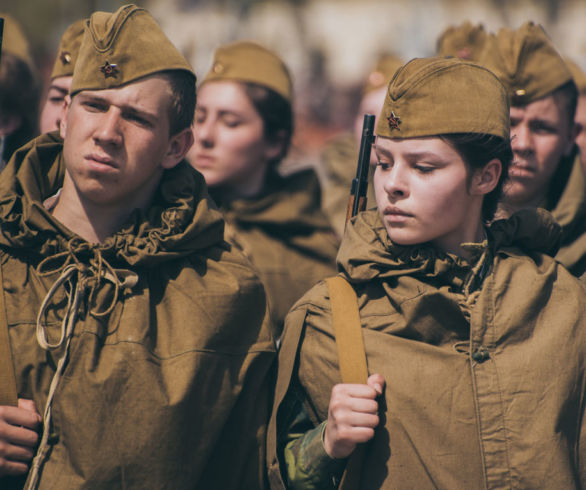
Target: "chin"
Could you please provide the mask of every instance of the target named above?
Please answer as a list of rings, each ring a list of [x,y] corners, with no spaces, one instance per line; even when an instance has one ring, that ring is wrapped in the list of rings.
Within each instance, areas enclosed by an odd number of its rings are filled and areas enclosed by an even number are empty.
[[[424,236],[414,233],[406,233],[395,230],[388,230],[387,228],[387,233],[392,243],[396,245],[405,246],[410,246],[424,243],[430,239]]]

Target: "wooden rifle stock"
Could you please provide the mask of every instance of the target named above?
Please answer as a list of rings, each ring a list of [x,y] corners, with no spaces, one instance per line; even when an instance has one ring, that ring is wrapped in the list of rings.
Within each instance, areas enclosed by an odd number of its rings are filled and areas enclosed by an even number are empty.
[[[356,176],[352,181],[351,189],[347,212],[346,221],[355,216],[360,212],[365,210],[367,203],[368,175],[370,163],[370,157],[372,145],[374,138],[374,128],[375,116],[370,114],[365,114],[364,116],[361,141],[357,167]]]
[[[0,61],[1,63],[2,45],[3,36],[4,24],[4,18],[0,17]]]

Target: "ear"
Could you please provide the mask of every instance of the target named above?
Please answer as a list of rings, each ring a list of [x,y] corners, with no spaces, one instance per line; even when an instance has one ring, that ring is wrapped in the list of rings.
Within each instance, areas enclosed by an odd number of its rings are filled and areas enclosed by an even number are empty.
[[[69,94],[64,97],[64,106],[61,120],[60,121],[60,135],[62,139],[66,139],[65,138],[67,131],[67,123],[68,115],[72,100]]]
[[[500,160],[495,158],[488,162],[483,168],[476,170],[472,178],[470,189],[470,193],[474,195],[485,195],[494,190],[498,183],[502,172],[502,164]]]
[[[191,126],[170,137],[169,143],[167,152],[161,164],[164,169],[170,169],[174,167],[183,160],[185,156],[193,144],[194,140],[193,132]]]
[[[569,156],[572,152],[576,143],[576,139],[582,129],[582,125],[580,123],[574,122],[569,131],[569,137],[566,146],[564,150],[564,156]]]
[[[287,135],[287,131],[283,130],[280,130],[273,141],[266,141],[266,145],[264,154],[267,161],[270,161],[285,155],[284,154],[285,148]]]

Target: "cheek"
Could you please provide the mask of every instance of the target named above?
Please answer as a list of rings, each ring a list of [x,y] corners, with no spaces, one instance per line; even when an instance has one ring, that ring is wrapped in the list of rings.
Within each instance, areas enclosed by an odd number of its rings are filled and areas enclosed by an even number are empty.
[[[561,138],[557,137],[553,138],[544,138],[538,141],[537,145],[538,163],[543,170],[547,171],[550,167],[555,166],[563,154],[565,146]]]

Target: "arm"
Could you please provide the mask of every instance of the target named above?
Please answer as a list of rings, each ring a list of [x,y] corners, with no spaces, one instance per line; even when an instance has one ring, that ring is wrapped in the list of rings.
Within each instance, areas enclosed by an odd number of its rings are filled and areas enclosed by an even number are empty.
[[[312,423],[300,402],[284,439],[283,457],[290,488],[319,489],[336,488],[345,467],[346,459],[354,450],[358,443],[366,442],[374,436],[374,428],[379,424],[377,396],[383,393],[384,380],[380,374],[371,375],[366,384],[339,384],[333,387],[330,399],[327,420],[316,427]]]
[[[33,457],[38,440],[38,435],[36,431],[42,420],[36,409],[35,403],[31,400],[18,399],[18,407],[6,406],[0,406],[0,477],[26,474],[29,468],[29,464]]]

